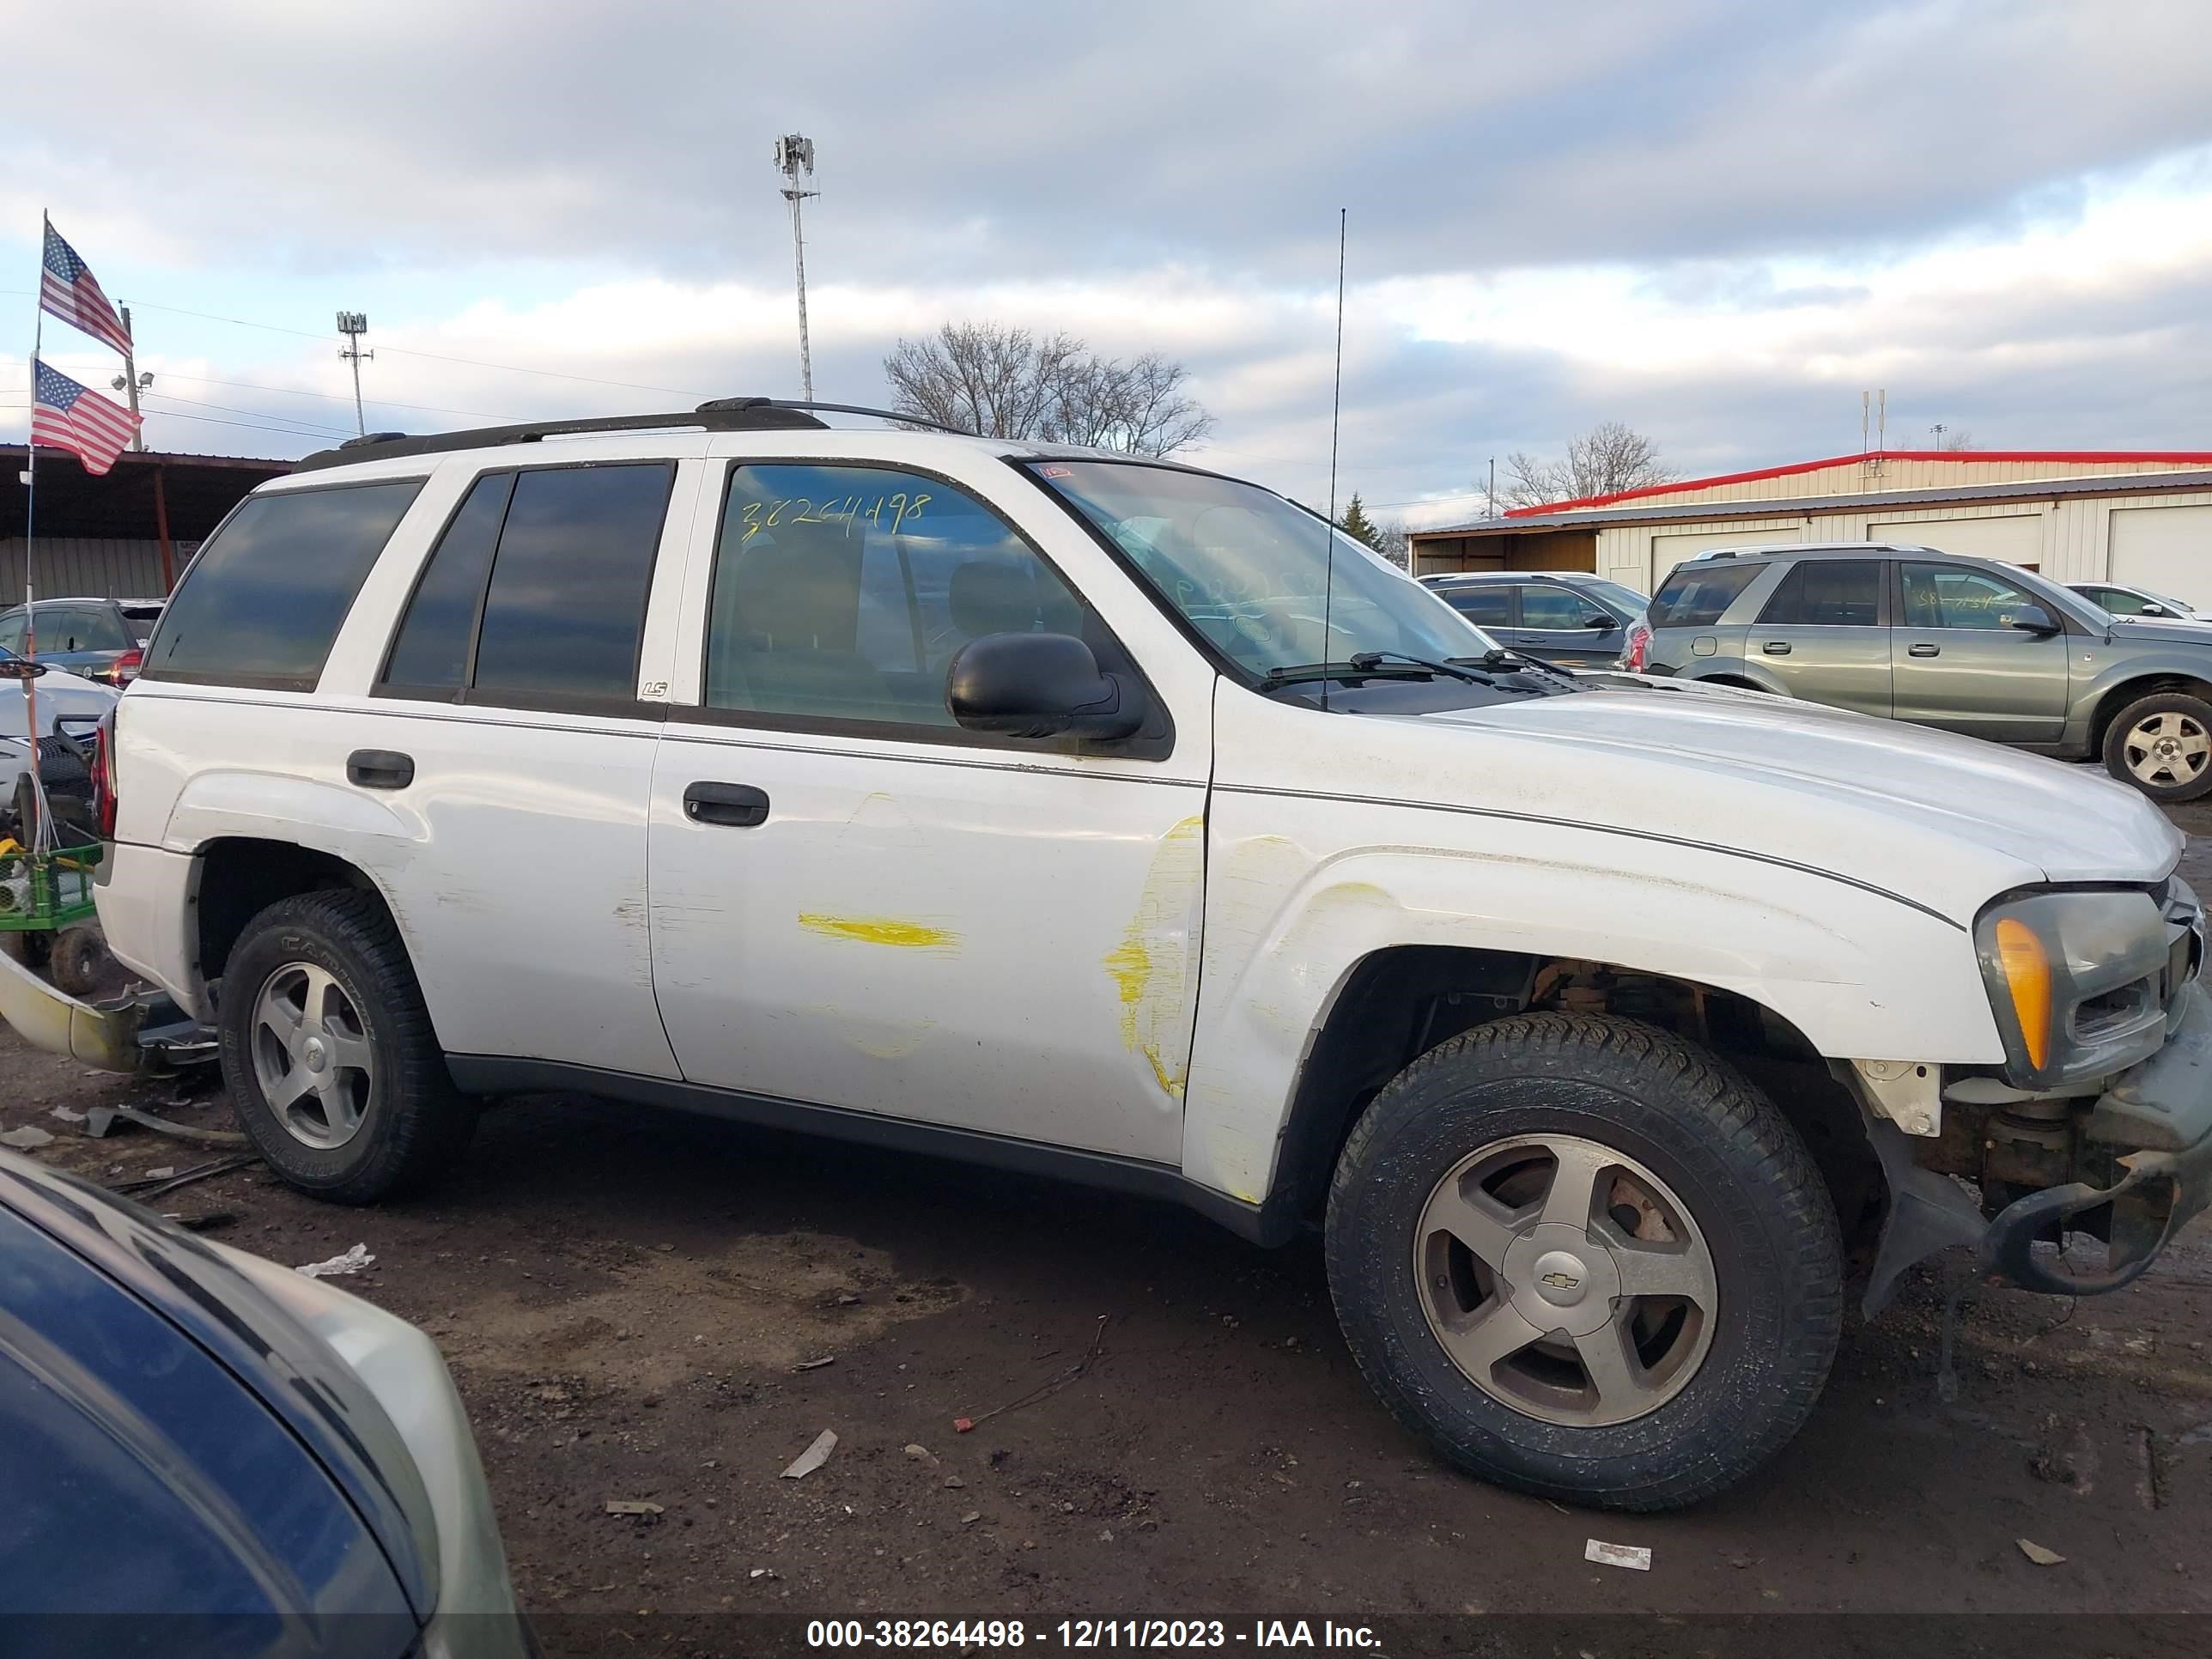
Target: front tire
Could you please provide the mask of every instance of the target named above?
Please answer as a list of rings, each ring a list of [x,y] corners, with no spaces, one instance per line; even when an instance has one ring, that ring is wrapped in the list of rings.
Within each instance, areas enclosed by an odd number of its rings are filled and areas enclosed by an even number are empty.
[[[410,963],[387,912],[371,893],[344,890],[305,893],[273,903],[250,921],[225,964],[218,1020],[222,1069],[240,1125],[272,1169],[297,1190],[331,1202],[362,1205],[428,1185],[456,1158],[475,1128],[478,1109],[453,1089]]]
[[[1673,1508],[1715,1494],[1755,1469],[1793,1437],[1820,1395],[1839,1339],[1843,1267],[1837,1218],[1822,1182],[1796,1132],[1751,1084],[1712,1055],[1657,1028],[1627,1019],[1546,1013],[1504,1018],[1449,1040],[1413,1062],[1378,1095],[1356,1126],[1335,1168],[1325,1243],[1332,1293],[1355,1361],[1395,1415],[1456,1465],[1484,1479],[1549,1498],[1638,1511]]]
[[[2109,774],[2162,805],[2194,800],[2212,790],[2212,703],[2185,692],[2160,692],[2142,698],[2121,709],[2107,726],[2101,755]]]

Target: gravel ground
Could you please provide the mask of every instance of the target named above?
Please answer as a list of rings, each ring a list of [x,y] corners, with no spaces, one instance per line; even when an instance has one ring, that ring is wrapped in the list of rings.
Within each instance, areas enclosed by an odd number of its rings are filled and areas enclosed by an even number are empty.
[[[2129,1653],[2205,1651],[2194,1620],[2116,1643],[2101,1623],[2049,1614],[2212,1613],[2202,1540],[2212,1522],[2212,1237],[2201,1224],[2137,1286],[2079,1304],[1978,1290],[1960,1319],[1957,1398],[1938,1397],[1940,1285],[1923,1274],[1875,1325],[1850,1326],[1826,1401],[1796,1443],[1759,1478],[1692,1513],[1640,1519],[1576,1514],[1456,1477],[1395,1428],[1361,1384],[1337,1336],[1316,1248],[1262,1253],[1175,1209],[643,1110],[545,1098],[495,1111],[454,1180],[428,1199],[355,1212],[307,1202],[254,1170],[187,1187],[161,1203],[232,1243],[297,1265],[365,1243],[378,1261],[346,1286],[425,1327],[441,1344],[475,1421],[520,1591],[555,1653],[743,1647],[727,1613],[1027,1619],[1033,1627],[1073,1617],[1371,1618],[1468,1612],[1638,1615],[1602,1630],[1656,1632],[1655,1619],[1817,1612],[2030,1614],[2002,1642]],[[50,1112],[130,1099],[210,1127],[225,1121],[220,1097],[119,1083],[29,1050],[0,1028],[0,1128],[34,1123],[61,1137],[38,1157],[106,1181],[197,1160],[193,1150],[144,1131],[87,1141]],[[1100,1359],[1073,1382],[961,1434],[953,1429],[1059,1376],[1090,1349],[1105,1320]],[[1651,1547],[1648,1574],[1589,1565],[1590,1537]],[[778,1474],[825,1427],[841,1437],[825,1468],[799,1481]],[[2197,840],[2190,872],[2212,894],[2212,841]],[[613,1498],[662,1505],[644,1521],[605,1514]],[[2212,835],[2210,807],[2186,815],[2191,834]],[[2067,1558],[2034,1565],[2023,1537]],[[1825,1625],[1784,1626],[1802,1647]]]

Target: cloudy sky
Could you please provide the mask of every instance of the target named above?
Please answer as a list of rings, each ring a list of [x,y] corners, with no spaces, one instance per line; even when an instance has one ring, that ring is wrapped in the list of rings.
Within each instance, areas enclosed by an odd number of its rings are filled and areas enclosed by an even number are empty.
[[[1093,4],[385,0],[373,7],[254,0],[65,8],[0,0],[6,39],[30,46],[37,92],[0,121],[0,434],[20,441],[42,208],[135,313],[155,447],[295,455],[352,430],[351,399],[330,319],[343,306],[370,315],[369,425],[416,429],[798,392],[788,227],[768,153],[776,133],[803,131],[820,149],[807,248],[817,397],[878,403],[884,349],[947,319],[995,319],[1183,359],[1219,428],[1201,458],[1314,500],[1326,492],[1337,208],[1351,212],[1341,486],[1418,523],[1472,515],[1485,463],[1619,418],[1651,433],[1674,468],[1692,474],[1856,450],[1862,388],[1887,388],[1893,447],[1919,443],[1939,421],[1987,447],[2212,447],[2212,7],[2199,0],[1965,0],[1906,5],[1589,0],[1572,5],[1124,0]],[[116,360],[56,329],[48,358],[103,389]]]

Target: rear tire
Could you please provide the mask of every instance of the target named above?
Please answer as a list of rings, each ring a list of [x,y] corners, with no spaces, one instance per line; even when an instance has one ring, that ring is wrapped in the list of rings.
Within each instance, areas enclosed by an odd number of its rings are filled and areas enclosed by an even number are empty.
[[[1549,1498],[1632,1511],[1669,1509],[1716,1494],[1759,1467],[1794,1437],[1820,1395],[1839,1338],[1843,1269],[1838,1223],[1827,1191],[1796,1132],[1751,1084],[1710,1053],[1636,1020],[1546,1013],[1504,1018],[1448,1041],[1413,1063],[1379,1094],[1356,1125],[1335,1168],[1325,1244],[1332,1293],[1354,1359],[1393,1413],[1454,1464],[1486,1480]]]
[[[225,964],[218,1022],[222,1071],[241,1127],[286,1183],[311,1196],[337,1203],[363,1204],[424,1187],[445,1170],[465,1146],[477,1123],[477,1106],[454,1090],[404,944],[378,898],[365,891],[337,890],[295,895],[270,906],[250,921]]]
[[[2120,709],[2106,728],[2101,756],[2110,775],[2160,804],[2185,803],[2212,791],[2212,703],[2188,693],[2168,690],[2142,697]]]

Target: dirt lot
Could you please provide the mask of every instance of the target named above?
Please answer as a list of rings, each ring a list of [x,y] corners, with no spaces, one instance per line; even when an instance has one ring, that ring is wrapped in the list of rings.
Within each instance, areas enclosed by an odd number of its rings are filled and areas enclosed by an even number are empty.
[[[441,1343],[474,1416],[520,1590],[556,1651],[724,1650],[729,1611],[872,1616],[1296,1618],[1508,1613],[1640,1615],[1607,1630],[1660,1631],[1668,1617],[1791,1613],[2212,1613],[2203,1540],[2212,1516],[2212,1236],[2202,1224],[2137,1287],[2079,1304],[1980,1290],[1960,1320],[1957,1398],[1938,1398],[1941,1285],[1923,1276],[1878,1324],[1849,1328],[1826,1400],[1797,1443],[1762,1478],[1694,1512],[1652,1519],[1581,1516],[1447,1473],[1372,1404],[1337,1338],[1316,1249],[1263,1254],[1179,1211],[647,1111],[549,1098],[493,1112],[458,1177],[429,1200],[358,1212],[308,1203],[254,1170],[184,1188],[159,1205],[186,1218],[230,1217],[215,1237],[295,1265],[367,1243],[378,1262],[347,1285],[428,1328]],[[226,1121],[219,1097],[176,1104],[172,1086],[124,1085],[30,1051],[0,1029],[0,1127],[38,1124],[61,1137],[40,1157],[104,1180],[201,1155],[143,1131],[89,1142],[49,1109],[134,1100],[209,1127]],[[952,1420],[1012,1401],[1084,1357],[1105,1318],[1103,1358],[1073,1385],[957,1435]],[[1652,1547],[1649,1574],[1587,1565],[1590,1536]],[[801,1481],[778,1474],[824,1427],[842,1437],[827,1466]],[[2163,1638],[2084,1651],[2204,1651],[2188,1620]],[[646,1522],[606,1515],[608,1499],[648,1499],[665,1512]],[[2048,1650],[2055,1625],[2002,1627]],[[2034,1565],[2022,1537],[2067,1558]]]

